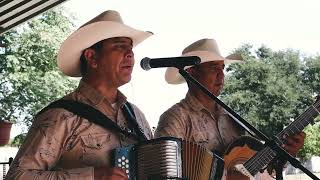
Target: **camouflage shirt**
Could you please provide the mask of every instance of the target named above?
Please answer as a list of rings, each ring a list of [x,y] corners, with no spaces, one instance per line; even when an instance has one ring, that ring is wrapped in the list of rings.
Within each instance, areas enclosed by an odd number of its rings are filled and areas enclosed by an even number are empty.
[[[195,142],[200,144],[213,151],[216,150],[223,154],[231,143],[235,140],[241,135],[245,134],[244,130],[237,124],[231,118],[222,108],[214,114],[203,106],[198,99],[189,93],[187,93],[186,97],[178,103],[173,106],[161,115],[158,124],[158,126],[155,133],[155,137],[160,137],[171,136],[181,138],[185,140]],[[250,178],[250,180],[269,180],[273,179],[265,170],[264,173],[258,173],[254,178]],[[223,174],[222,180],[226,179],[226,174]]]
[[[104,128],[61,108],[50,109],[36,116],[25,141],[16,156],[7,175],[6,179],[19,179],[23,180],[36,179],[44,179],[49,180],[66,179],[89,180],[94,179],[94,167],[107,166],[111,166],[111,150],[118,147],[135,143],[135,140],[127,137],[115,131]],[[79,87],[73,92],[63,98],[79,101],[90,105],[99,110],[121,127],[129,127],[121,109],[126,101],[126,97],[119,91],[116,105],[111,105],[109,101],[95,90],[81,80]],[[152,134],[148,123],[145,118],[144,114],[134,105],[132,105],[138,123],[143,130],[146,137],[151,138]]]
[[[244,133],[239,126],[234,123],[234,122],[226,112],[221,109],[219,110],[218,114],[214,115],[199,102],[196,97],[195,97],[189,93],[187,93],[186,97],[178,103],[173,106],[161,115],[158,124],[158,126],[155,133],[155,137],[159,137],[170,136],[181,138],[188,141],[196,142],[202,145],[211,150],[215,150],[219,151],[223,153],[230,143],[236,138],[240,135]]]

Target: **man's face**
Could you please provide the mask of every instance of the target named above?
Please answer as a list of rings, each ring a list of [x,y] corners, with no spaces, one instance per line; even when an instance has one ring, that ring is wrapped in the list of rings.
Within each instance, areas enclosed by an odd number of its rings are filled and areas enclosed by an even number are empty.
[[[110,85],[114,87],[119,87],[127,83],[131,80],[131,76],[134,64],[134,54],[132,50],[133,46],[132,45],[132,41],[130,38],[122,37],[118,37],[116,38],[112,38],[108,39],[103,42],[103,46],[100,52],[96,54],[97,74],[101,80]]]
[[[222,89],[224,84],[224,72],[223,72],[225,65],[224,66],[224,61],[209,61],[211,62],[206,62],[199,65],[197,66],[199,67],[194,67],[192,71],[192,75],[203,85],[212,93],[216,96],[220,95]]]

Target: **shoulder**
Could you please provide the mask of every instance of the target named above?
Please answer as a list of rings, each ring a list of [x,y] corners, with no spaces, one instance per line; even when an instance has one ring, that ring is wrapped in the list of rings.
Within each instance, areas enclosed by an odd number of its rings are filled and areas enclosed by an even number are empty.
[[[49,125],[51,125],[55,126],[65,124],[72,119],[76,119],[76,115],[71,112],[67,111],[66,109],[60,108],[49,108],[44,111],[40,113],[35,116],[33,124],[37,125],[45,123]]]
[[[163,128],[169,128],[167,127],[178,128],[182,128],[186,126],[188,119],[190,111],[186,107],[183,103],[179,102],[174,105],[161,114],[160,119],[159,117],[158,125],[157,129],[159,130]]]
[[[170,119],[185,119],[190,111],[189,107],[185,104],[183,100],[180,102],[175,104],[165,111],[164,111],[160,117],[160,122],[161,120]]]
[[[187,126],[188,122],[188,112],[185,107],[181,103],[177,103],[164,112],[160,117],[159,122],[158,120],[158,125],[155,132],[155,137],[163,137],[168,136],[179,137],[181,138],[185,136],[185,130]]]
[[[67,110],[62,107],[50,107],[50,105],[48,105],[44,108],[34,117],[33,124],[32,126],[36,126],[53,127],[57,128],[59,126],[70,126],[71,129],[71,127],[76,121],[76,120],[80,118],[75,114]]]

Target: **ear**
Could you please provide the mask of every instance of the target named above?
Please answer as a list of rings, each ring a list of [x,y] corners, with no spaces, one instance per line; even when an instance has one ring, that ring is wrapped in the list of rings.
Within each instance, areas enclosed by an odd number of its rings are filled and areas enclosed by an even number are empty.
[[[198,78],[200,75],[200,73],[198,69],[196,68],[198,67],[193,66],[187,69],[186,70],[189,74],[198,80]]]
[[[195,71],[193,67],[190,67],[186,69],[187,72],[192,75],[194,72]]]
[[[92,49],[89,48],[89,49],[84,50],[84,55],[88,65],[89,66],[93,68],[96,68],[97,67],[96,56],[96,52]]]

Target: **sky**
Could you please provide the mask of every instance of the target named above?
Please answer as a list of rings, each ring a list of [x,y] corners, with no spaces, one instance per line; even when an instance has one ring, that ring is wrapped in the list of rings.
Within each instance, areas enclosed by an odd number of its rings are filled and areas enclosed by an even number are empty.
[[[184,98],[187,90],[186,84],[176,85],[169,85],[164,81],[165,68],[158,68],[147,71],[142,70],[140,66],[141,59],[145,57],[155,58],[180,56],[183,49],[190,44],[202,38],[212,38],[216,40],[222,55],[227,56],[231,51],[240,46],[247,43],[251,44],[257,47],[264,45],[274,50],[283,50],[289,48],[299,50],[307,55],[314,55],[319,54],[320,42],[320,26],[319,22],[320,12],[319,10],[320,4],[319,0],[231,0],[163,0],[159,1],[145,0],[92,0],[88,1],[78,0],[70,0],[61,4],[78,19],[77,24],[78,27],[99,14],[106,10],[115,10],[120,13],[125,24],[140,30],[151,31],[155,34],[134,49],[136,62],[131,82],[119,89],[125,93],[129,100],[138,106],[144,113],[151,127],[155,127],[161,114],[170,107]]]

